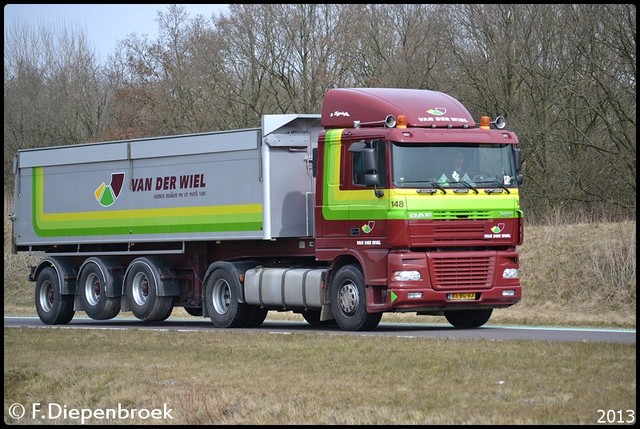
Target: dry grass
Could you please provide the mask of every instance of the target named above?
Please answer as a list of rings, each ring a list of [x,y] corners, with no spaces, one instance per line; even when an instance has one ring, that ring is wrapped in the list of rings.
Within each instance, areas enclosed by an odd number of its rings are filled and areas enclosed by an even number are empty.
[[[261,332],[234,332],[214,330],[193,332],[114,331],[8,328],[4,335],[5,353],[4,378],[5,422],[25,424],[61,424],[78,423],[71,419],[33,418],[32,412],[17,422],[6,413],[12,403],[44,408],[51,403],[70,408],[107,409],[121,406],[128,409],[171,409],[172,420],[88,420],[87,423],[243,424],[597,424],[597,409],[635,410],[635,345],[576,343],[364,337],[306,333],[278,335]]]

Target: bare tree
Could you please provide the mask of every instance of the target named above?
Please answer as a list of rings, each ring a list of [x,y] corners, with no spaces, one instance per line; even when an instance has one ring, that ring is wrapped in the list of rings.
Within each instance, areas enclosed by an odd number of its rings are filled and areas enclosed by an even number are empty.
[[[486,4],[230,4],[228,14],[211,17],[188,17],[183,6],[170,4],[165,11],[158,11],[159,38],[153,40],[133,35],[122,41],[105,69],[99,69],[83,35],[68,31],[58,34],[48,31],[31,32],[25,28],[5,36],[5,185],[11,176],[11,159],[17,148],[85,141],[251,127],[258,126],[262,113],[319,113],[325,91],[333,87],[395,87],[435,89],[456,96],[475,117],[504,115],[521,140],[524,160],[523,206],[531,215],[556,210],[591,210],[599,206],[635,215],[636,175],[636,10],[634,5]]]
[[[628,5],[451,5],[449,17],[451,51],[456,59],[453,71],[460,86],[453,93],[476,114],[503,114],[521,138],[525,162],[524,204],[530,211],[542,213],[551,209],[572,210],[589,209],[596,205],[615,205],[625,209],[635,209],[635,7]]]
[[[89,45],[85,35],[81,30],[66,27],[54,28],[41,24],[34,29],[18,23],[9,30],[5,30],[4,93],[4,144],[5,185],[12,182],[12,159],[18,149],[95,141],[103,130],[109,90],[93,50]]]
[[[197,17],[195,21],[190,21],[183,5],[169,5],[167,12],[159,11],[157,19],[159,31],[158,39],[154,41],[133,34],[118,44],[118,51],[111,57],[110,75],[118,84],[119,109],[115,114],[114,126],[131,136],[169,134],[202,131],[207,121],[203,118],[209,114],[207,95],[201,91],[199,69],[195,67],[197,46],[194,41],[202,38],[204,22],[203,17]]]
[[[565,159],[571,166],[572,179],[564,182],[574,199],[584,206],[598,201],[626,208],[635,208],[636,178],[636,86],[635,5],[567,5],[562,8],[562,15],[566,24],[566,39],[573,58],[573,66],[560,91],[560,114],[565,122]]]

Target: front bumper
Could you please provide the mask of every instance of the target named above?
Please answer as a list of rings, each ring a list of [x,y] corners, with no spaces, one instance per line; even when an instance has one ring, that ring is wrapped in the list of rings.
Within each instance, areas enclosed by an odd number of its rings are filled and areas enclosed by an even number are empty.
[[[522,291],[520,279],[513,275],[519,267],[517,251],[513,250],[484,250],[478,251],[432,252],[393,252],[389,254],[388,265],[388,280],[386,286],[368,288],[366,292],[369,312],[386,311],[410,312],[417,311],[440,311],[450,309],[472,309],[508,307],[521,301]],[[404,272],[419,273],[419,279],[409,280],[394,280],[395,272]],[[505,269],[508,273],[505,279]]]

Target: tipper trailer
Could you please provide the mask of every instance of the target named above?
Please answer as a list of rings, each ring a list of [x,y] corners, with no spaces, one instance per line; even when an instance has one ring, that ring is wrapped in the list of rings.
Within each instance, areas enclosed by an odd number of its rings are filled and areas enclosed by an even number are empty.
[[[438,91],[389,88],[345,88],[328,90],[320,114],[264,115],[258,128],[20,150],[16,155],[13,224],[13,251],[39,252],[43,257],[28,275],[35,284],[35,305],[40,319],[47,324],[67,324],[78,310],[97,320],[111,319],[126,310],[143,321],[162,321],[170,316],[174,307],[182,307],[192,316],[209,317],[215,327],[259,327],[271,310],[299,312],[311,325],[335,323],[343,330],[374,330],[385,312],[413,312],[419,315],[443,315],[456,328],[482,327],[496,308],[510,307],[521,300],[517,246],[522,243],[524,226],[519,200],[521,158],[516,134],[504,130],[504,119],[483,116],[478,126],[464,106],[454,98]]]

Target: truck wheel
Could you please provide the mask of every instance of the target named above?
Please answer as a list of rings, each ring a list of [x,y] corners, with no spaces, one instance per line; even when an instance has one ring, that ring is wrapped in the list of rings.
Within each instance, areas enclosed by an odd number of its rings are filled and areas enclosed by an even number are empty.
[[[230,328],[247,327],[251,323],[253,309],[248,304],[239,302],[241,295],[242,286],[236,275],[229,269],[225,267],[215,269],[206,282],[205,291],[205,304],[207,307],[207,313],[210,317],[214,325],[219,328]]]
[[[454,310],[444,311],[444,316],[450,324],[456,328],[476,328],[485,324],[491,316],[493,309],[481,309],[477,310]]]
[[[74,295],[62,295],[61,290],[61,286],[56,271],[50,267],[45,267],[38,275],[36,280],[35,297],[35,302],[38,316],[43,323],[51,325],[58,324],[66,324],[70,322],[75,313],[73,305],[74,299]]]
[[[301,312],[303,317],[306,322],[313,326],[323,326],[335,324],[336,322],[335,320],[331,320],[321,321],[320,318],[321,312],[316,310],[305,310]]]
[[[194,316],[201,316],[203,315],[203,311],[202,307],[183,307],[184,309],[189,315]]]
[[[120,312],[120,297],[108,297],[106,291],[108,286],[111,287],[121,288],[122,279],[121,275],[113,276],[103,261],[97,258],[89,258],[85,263],[79,279],[78,292],[84,310],[89,317],[96,320],[104,320],[113,318]]]
[[[247,325],[248,328],[254,328],[259,326],[263,323],[266,318],[268,313],[268,309],[257,307],[259,306],[254,306],[251,310],[251,315],[249,318]]]
[[[331,307],[335,320],[341,329],[349,331],[362,331],[375,329],[381,320],[382,313],[368,313],[366,307],[366,288],[363,274],[359,268],[353,265],[346,265],[339,269],[334,278],[331,284]]]
[[[163,321],[169,317],[173,309],[173,296],[157,296],[157,290],[158,280],[156,276],[157,269],[147,259],[138,259],[131,263],[125,284],[125,293],[132,312],[136,318],[146,321]]]

